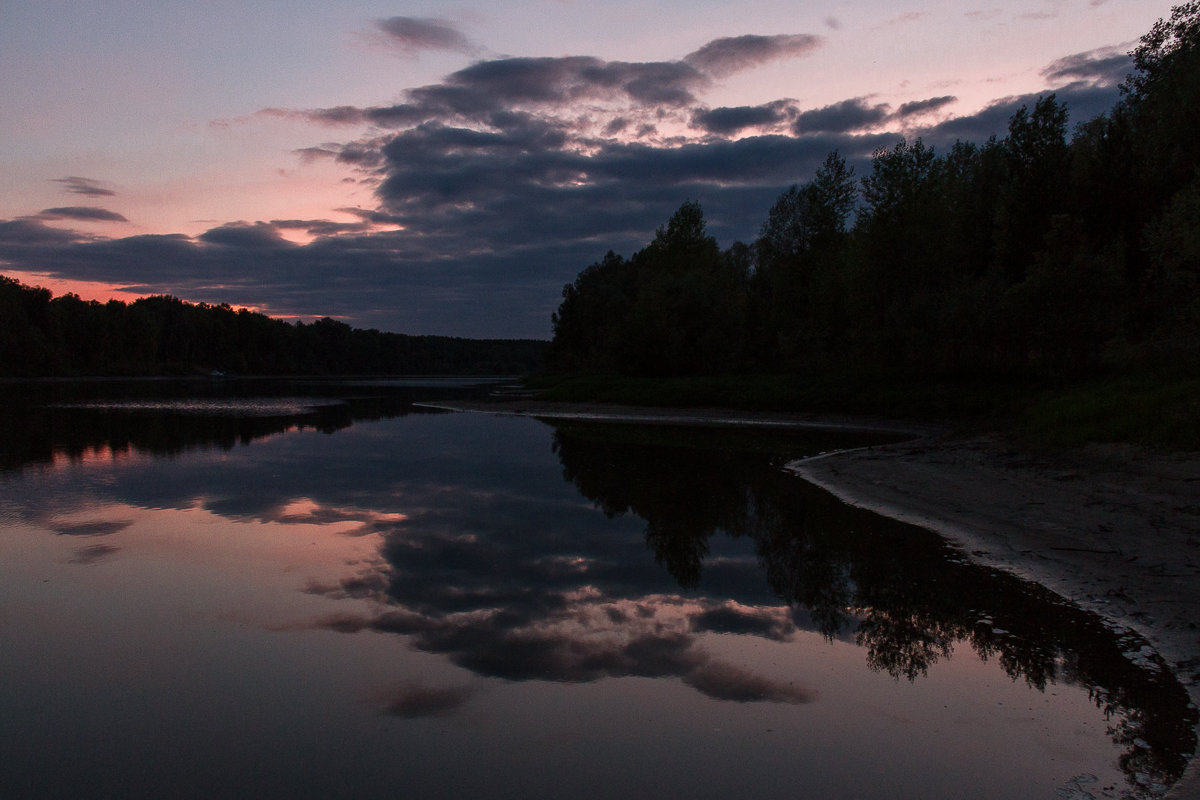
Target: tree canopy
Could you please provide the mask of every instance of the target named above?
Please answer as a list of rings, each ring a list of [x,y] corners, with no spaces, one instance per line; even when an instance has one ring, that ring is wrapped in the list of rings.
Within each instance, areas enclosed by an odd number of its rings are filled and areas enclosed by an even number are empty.
[[[523,374],[538,368],[545,342],[517,340],[474,340],[433,336],[413,336],[359,329],[327,317],[308,324],[287,322],[227,305],[191,304],[170,296],[145,297],[131,303],[84,301],[72,293],[54,297],[47,289],[30,287],[0,275],[0,377],[59,376],[121,376],[183,374],[215,371],[246,375],[447,374]]]
[[[628,259],[611,252],[566,287],[554,324],[550,358],[553,368],[644,375],[700,375],[757,371],[808,372],[853,369],[914,375],[1072,377],[1147,364],[1200,372],[1200,138],[1195,136],[1195,109],[1200,108],[1200,1],[1179,5],[1144,36],[1132,54],[1135,71],[1122,85],[1122,97],[1111,111],[1068,132],[1068,108],[1050,93],[1012,115],[1006,135],[981,144],[959,141],[945,151],[905,138],[875,152],[869,173],[857,180],[838,152],[831,153],[810,181],[786,189],[768,211],[756,241],[721,250],[707,234],[700,205],[686,201],[649,245]]]

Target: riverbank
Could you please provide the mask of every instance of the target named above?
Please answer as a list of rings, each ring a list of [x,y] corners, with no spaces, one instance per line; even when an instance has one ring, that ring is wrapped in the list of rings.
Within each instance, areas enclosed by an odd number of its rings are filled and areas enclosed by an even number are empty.
[[[790,470],[853,505],[936,531],[959,546],[975,560],[1041,584],[1115,624],[1136,631],[1151,644],[1187,689],[1194,704],[1200,706],[1200,454],[1161,454],[1120,446],[1091,446],[1052,455],[1022,452],[998,437],[934,437],[804,459],[788,465]],[[1200,766],[1194,758],[1188,771],[1167,796],[1173,798],[1200,798]]]
[[[798,460],[788,469],[854,505],[932,529],[956,542],[976,559],[1031,579],[1113,620],[1140,631],[1192,681],[1200,681],[1200,619],[1195,612],[1200,608],[1200,454],[1153,454],[1127,447],[1095,446],[1053,455],[1023,453],[997,438],[939,436]]]
[[[658,422],[672,424],[788,426],[869,430],[909,437],[902,442],[831,453],[794,461],[787,468],[850,504],[931,529],[958,545],[973,559],[1043,585],[1118,626],[1135,630],[1156,649],[1200,707],[1200,453],[1160,453],[1127,446],[1090,446],[1051,453],[1031,453],[998,436],[961,435],[939,426],[881,420],[778,413],[629,407],[524,400],[505,403],[452,404],[455,409],[555,418]],[[1185,776],[1171,789],[1168,798],[1200,798],[1200,768],[1194,759]]]

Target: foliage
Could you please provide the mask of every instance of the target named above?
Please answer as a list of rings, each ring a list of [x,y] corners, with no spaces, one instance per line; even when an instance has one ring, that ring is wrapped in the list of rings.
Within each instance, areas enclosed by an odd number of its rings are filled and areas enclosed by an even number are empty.
[[[628,261],[610,251],[603,260],[585,269],[574,283],[563,288],[563,303],[553,318],[554,338],[548,358],[555,369],[617,369],[634,374],[703,374],[728,371],[738,363],[743,353],[749,258],[741,247],[722,254],[715,239],[708,234],[699,204],[686,201],[646,248],[634,254]]]
[[[310,324],[293,324],[227,305],[191,304],[169,296],[144,297],[131,303],[84,301],[72,293],[55,297],[46,289],[29,287],[0,275],[0,377],[61,376],[115,376],[189,374],[214,371],[244,375],[457,374],[522,374],[538,368],[545,343],[519,340],[475,340],[430,336],[412,336],[358,329],[327,317]]]
[[[1092,442],[1123,442],[1170,449],[1200,450],[1200,379],[1175,379],[1152,375],[1140,374],[1135,376],[1093,380],[1058,391],[1046,392],[1031,402],[1018,421],[1017,432],[1031,444],[1046,447],[1070,447]]]
[[[650,245],[627,261],[612,252],[564,290],[564,301],[556,316],[550,366],[561,371],[627,376],[711,376],[762,373],[825,380],[850,373],[906,381],[1046,383],[1165,371],[1184,378],[1200,374],[1200,142],[1195,135],[1194,109],[1200,106],[1200,2],[1188,2],[1153,27],[1132,54],[1136,72],[1124,82],[1122,99],[1109,113],[1067,132],[1067,108],[1051,93],[1012,115],[1006,137],[979,144],[960,141],[941,154],[917,138],[875,151],[870,172],[857,182],[836,151],[808,183],[792,185],[771,206],[756,241],[718,252],[696,203],[685,203]]]

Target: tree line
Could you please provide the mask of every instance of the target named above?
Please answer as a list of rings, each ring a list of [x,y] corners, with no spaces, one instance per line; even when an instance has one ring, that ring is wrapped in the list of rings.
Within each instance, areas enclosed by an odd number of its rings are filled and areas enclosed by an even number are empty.
[[[546,342],[530,340],[478,340],[439,336],[416,336],[353,328],[328,316],[308,324],[287,322],[227,305],[192,304],[170,296],[144,297],[129,303],[86,301],[71,293],[55,297],[46,289],[26,286],[11,278],[0,275],[0,377],[184,375],[215,371],[240,375],[270,375],[525,374],[539,367]]]
[[[643,375],[705,375],[754,372],[864,371],[952,377],[1075,377],[1146,364],[1200,370],[1200,138],[1194,134],[1200,99],[1200,1],[1175,7],[1170,18],[1159,21],[1132,52],[1134,72],[1120,85],[1121,98],[1111,111],[1068,131],[1066,107],[1051,93],[1016,112],[1004,137],[978,143],[959,141],[944,151],[904,138],[874,153],[869,173],[859,179],[838,152],[832,152],[810,182],[793,186],[776,199],[755,241],[723,249],[707,232],[700,204],[686,201],[647,246],[626,258],[611,251],[564,288],[548,358],[552,369]]]

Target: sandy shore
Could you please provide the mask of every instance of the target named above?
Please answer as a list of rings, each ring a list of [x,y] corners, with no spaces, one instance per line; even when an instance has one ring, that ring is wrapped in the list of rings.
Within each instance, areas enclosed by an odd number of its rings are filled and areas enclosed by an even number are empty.
[[[1160,653],[1200,707],[1200,453],[1163,454],[1116,446],[1098,446],[1052,455],[1028,453],[996,437],[960,437],[932,425],[798,415],[523,402],[454,404],[453,408],[556,418],[703,424],[819,427],[823,429],[868,429],[911,436],[905,442],[826,454],[792,462],[789,469],[848,503],[933,530],[957,544],[975,560],[1041,584],[1110,621],[1137,631]],[[1200,799],[1200,766],[1195,760],[1167,797]]]
[[[975,560],[1035,581],[1109,620],[1137,631],[1156,649],[1187,688],[1193,702],[1200,707],[1200,454],[1156,454],[1125,447],[1095,446],[1063,454],[1039,455],[1022,452],[996,437],[955,438],[944,435],[800,460],[788,468],[851,504],[934,530],[957,544]],[[1171,789],[1168,798],[1200,798],[1200,766],[1194,758],[1185,776]]]

